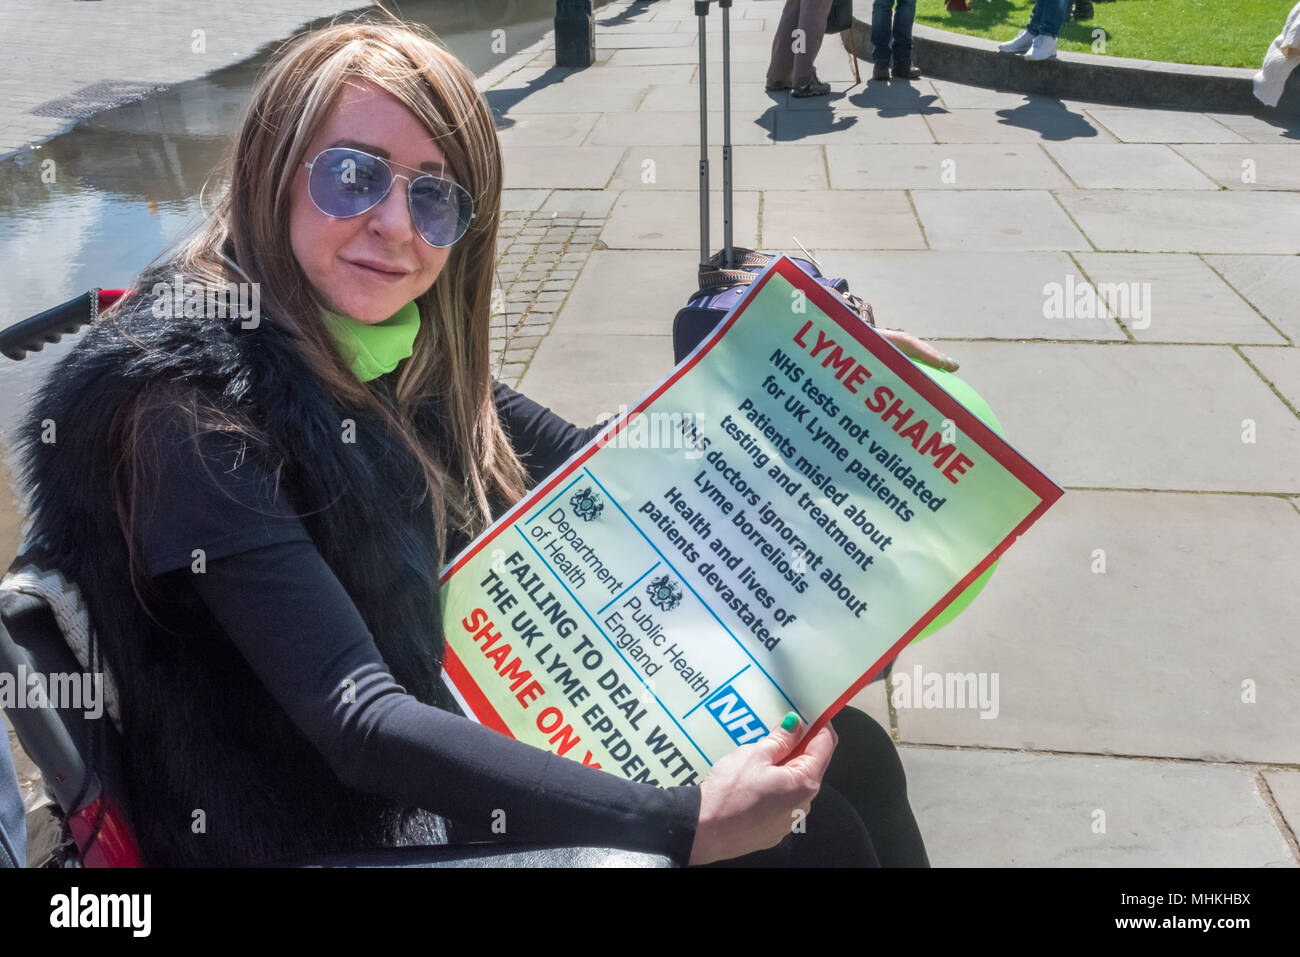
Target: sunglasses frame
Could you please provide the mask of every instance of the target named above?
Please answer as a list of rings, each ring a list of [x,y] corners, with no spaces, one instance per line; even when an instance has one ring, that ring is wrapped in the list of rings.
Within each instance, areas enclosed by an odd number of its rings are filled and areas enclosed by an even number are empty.
[[[309,162],[304,162],[303,166],[310,172],[325,153],[341,151],[363,156],[381,163],[388,169],[390,180],[384,191],[373,204],[365,209],[347,216],[337,216],[322,209],[311,189],[312,180],[309,174],[307,185],[309,198],[320,213],[333,219],[349,219],[371,212],[387,198],[397,177],[407,181],[407,207],[415,231],[426,244],[434,248],[449,248],[464,237],[477,214],[472,197],[462,184],[452,179],[398,163],[353,147],[338,146],[323,149]],[[412,205],[412,188],[415,182],[427,178],[437,182],[449,184],[465,193],[470,202],[470,214],[466,222],[464,231],[453,241],[444,245],[435,244],[426,237],[416,224],[416,215]],[[394,171],[393,166],[421,174],[413,178]]]

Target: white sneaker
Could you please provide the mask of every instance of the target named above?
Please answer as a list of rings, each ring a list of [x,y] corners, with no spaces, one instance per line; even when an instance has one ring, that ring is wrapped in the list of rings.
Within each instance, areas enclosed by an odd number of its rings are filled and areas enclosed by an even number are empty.
[[[1040,61],[1057,57],[1057,38],[1041,34],[1033,38],[1031,50],[1024,56],[1026,60]]]
[[[1035,37],[1026,30],[1022,30],[1020,34],[1012,40],[1004,43],[1000,44],[998,48],[1001,53],[1022,54],[1030,50]]]

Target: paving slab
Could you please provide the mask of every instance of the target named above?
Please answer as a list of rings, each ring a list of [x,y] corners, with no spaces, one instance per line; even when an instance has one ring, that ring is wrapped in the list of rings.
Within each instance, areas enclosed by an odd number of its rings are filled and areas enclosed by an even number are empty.
[[[1122,344],[1104,345],[963,342],[942,348],[962,361],[962,376],[988,400],[1019,449],[1061,485],[1098,488],[1199,490],[1293,494],[1300,492],[1300,422],[1230,347]],[[1255,423],[1255,443],[1245,442],[1247,418]]]
[[[694,249],[698,259],[700,202],[698,191],[664,191],[624,191],[616,202],[600,238],[610,248],[635,249]],[[742,191],[733,195],[733,214],[734,244],[756,248],[758,244],[758,192]],[[722,198],[719,191],[710,194],[710,222],[715,241],[714,248],[719,248],[722,231]]]
[[[1197,256],[1182,254],[1079,253],[1076,257],[1099,295],[1111,305],[1111,311],[1139,341],[1286,344],[1282,336]]]
[[[1150,109],[1130,109],[1116,110],[1095,107],[1088,110],[1088,115],[1104,126],[1121,141],[1132,143],[1238,143],[1246,141],[1244,137],[1203,113]]]
[[[541,207],[542,211],[561,213],[579,213],[589,217],[603,219],[607,217],[618,195],[617,190],[562,190],[558,189],[551,192],[549,197]]]
[[[1277,253],[1291,255],[1300,252],[1300,195],[1233,192],[1114,190],[1061,191],[1058,198],[1099,250],[1116,251],[1236,253]]]
[[[552,37],[545,37],[536,47],[537,52],[531,59],[526,61],[525,66],[551,69],[555,68],[555,51]],[[598,48],[595,52],[592,64],[602,66],[608,63],[616,50]]]
[[[1053,143],[1042,146],[1066,172],[1074,184],[1083,189],[1218,189],[1217,185],[1194,166],[1167,146],[1158,144]]]
[[[731,90],[731,106],[734,124],[743,118],[747,119],[775,106],[779,108],[787,106],[791,98],[788,92],[768,93],[763,82],[747,83],[733,82]],[[638,108],[642,111],[699,112],[699,83],[686,84],[656,85],[651,88]],[[722,87],[711,80],[707,89],[707,106],[710,112],[723,110]],[[695,125],[698,131],[698,118]]]
[[[827,189],[825,155],[821,146],[784,145],[779,149],[763,146],[733,146],[733,190],[759,190],[774,183],[781,183],[795,189]],[[630,146],[611,180],[611,189],[648,189],[699,190],[699,146]],[[711,189],[721,190],[723,171],[720,155],[711,152],[709,169]]]
[[[695,288],[698,251],[683,250],[597,250],[592,253],[557,318],[553,334],[650,335],[671,334],[673,318]]]
[[[1300,141],[1295,145],[1275,144],[1223,145],[1179,145],[1176,150],[1218,183],[1231,189],[1256,190],[1300,190]]]
[[[597,29],[596,38],[597,47],[603,49],[673,48],[692,46],[695,42],[695,37],[683,32],[661,28],[657,31],[643,30],[624,31],[621,27],[616,30],[603,30]]]
[[[951,191],[933,190],[915,190],[911,194],[931,248],[974,251],[995,250],[1086,250],[1092,247],[1048,192],[1029,190],[1004,191],[988,190]]]
[[[1300,559],[1300,517],[1281,498],[1266,496],[1069,491],[1003,558],[982,594],[958,619],[931,637],[906,649],[895,662],[894,677],[911,676],[909,698],[894,697],[901,739],[908,742],[1273,763],[1300,762],[1300,698],[1291,691],[1300,677],[1291,631],[1300,614],[1300,594],[1288,581]],[[915,673],[919,667],[923,689],[932,675],[975,675],[992,706],[972,707],[971,699],[917,700]],[[1033,437],[1006,423],[1015,412],[990,399],[1012,441],[1059,483],[1061,477],[1034,450]]]
[[[901,191],[866,190],[768,190],[763,192],[763,241],[765,249],[797,249],[794,236],[808,249],[860,249],[865,248],[924,249],[925,241],[905,193]]]
[[[616,413],[621,404],[632,405],[672,370],[673,364],[672,335],[651,335],[639,336],[552,332],[544,338],[527,370],[520,379],[520,392],[574,424],[584,427],[595,424],[601,415]],[[574,369],[582,369],[582,375],[573,375]]]
[[[932,78],[930,82],[942,101],[942,105],[949,109],[980,109],[991,110],[1004,109],[1011,110],[1032,106],[1061,110],[1066,108],[1063,102],[1057,98],[1006,90],[1000,90]]]
[[[545,189],[505,189],[503,192],[502,211],[526,210],[530,211],[537,210],[548,198],[550,191]]]
[[[742,12],[741,16],[747,18],[764,18],[779,20],[782,9],[779,0],[753,0],[755,1],[739,8]]]
[[[733,16],[730,22],[730,30],[734,33],[740,33],[763,32],[767,27],[765,20],[761,18],[751,19],[738,16]],[[684,18],[677,21],[675,29],[679,32],[689,32],[694,34],[698,32],[697,18],[690,16],[688,20]],[[651,21],[657,24],[659,20]],[[711,33],[709,39],[712,39]]]
[[[1293,347],[1282,348],[1246,347],[1241,350],[1256,368],[1290,403],[1294,409],[1300,410],[1300,349]]]
[[[1289,828],[1293,837],[1300,838],[1300,771],[1266,771],[1263,775],[1286,824]]]
[[[1016,255],[1014,272],[1006,270],[1006,253],[927,251],[816,250],[817,258],[826,274],[848,278],[852,291],[870,302],[879,326],[904,329],[923,338],[961,339],[965,338],[1078,340],[1125,339],[1122,330],[1105,314],[1067,319],[1049,319],[1044,315],[1048,284],[1081,286],[1085,277],[1064,252],[1025,252]],[[947,352],[961,363],[964,343],[952,343]],[[1003,277],[997,282],[989,282],[990,275]]]
[[[1294,867],[1295,861],[1249,771],[1222,766],[1101,758],[900,747],[911,803],[933,867]]]
[[[565,89],[572,95],[607,88],[627,88],[646,89],[657,84],[683,84],[689,82],[694,74],[695,67],[690,64],[670,64],[655,66],[625,67],[606,65],[595,68],[560,68],[553,66],[524,67],[510,74],[493,88],[493,92],[528,90],[535,85],[539,92],[544,89]]]
[[[587,142],[594,145],[695,145],[698,150],[700,130],[699,114],[697,110],[690,112],[656,111],[608,113],[602,116],[589,136]],[[752,119],[733,115],[731,137],[733,144],[764,144],[770,141],[769,130],[755,124]],[[721,114],[709,111],[709,141],[713,144],[722,144]]]
[[[644,87],[587,84],[582,87],[580,93],[574,89],[572,83],[558,83],[537,89],[510,105],[507,114],[512,116],[522,113],[597,113],[635,110],[645,95]]]
[[[611,66],[632,66],[672,64],[698,64],[699,56],[696,46],[692,44],[670,47],[614,50],[609,59]],[[734,37],[730,57],[734,80],[740,80],[740,74],[747,73],[761,77],[770,59],[770,47],[767,42],[751,46],[738,43]],[[720,34],[716,39],[710,33],[707,63],[711,72],[715,69],[721,74]],[[820,63],[818,69],[820,76],[822,72]]]
[[[969,109],[929,115],[927,119],[937,141],[945,143],[1010,143],[1083,141],[1088,142],[1115,142],[1115,138],[1084,114],[1063,110],[1050,110],[1034,105],[1008,110],[991,110]]]
[[[635,33],[650,34],[668,34],[676,32],[677,22],[673,21],[656,22],[648,17],[649,8],[640,9],[633,7],[620,14],[617,7],[606,5],[596,9],[596,29],[598,37],[617,37]],[[636,19],[622,19],[633,15]]]
[[[588,135],[599,118],[598,112],[582,113],[576,112],[553,114],[514,112],[497,117],[497,134],[503,147],[527,147],[550,146],[578,147]]]
[[[1233,286],[1295,343],[1300,344],[1300,309],[1296,308],[1300,300],[1300,261],[1291,256],[1265,256],[1235,255],[1231,256],[1205,256],[1205,261],[1216,270]]]
[[[1291,142],[1300,141],[1300,120],[1281,120],[1269,119],[1243,114],[1229,114],[1207,113],[1208,116],[1252,142],[1264,143]]]
[[[881,116],[866,110],[819,110],[774,110],[763,118],[764,123],[774,130],[774,139],[781,143],[825,144],[934,143],[934,137],[922,115]]]
[[[680,64],[695,65],[698,60],[698,54],[694,46],[651,49],[620,49],[610,51],[609,64],[616,67],[632,67]]]
[[[1025,144],[986,145],[982,144],[901,144],[856,146],[828,145],[825,149],[833,189],[919,188],[924,189],[1032,189],[1071,188],[1073,184],[1038,146]]]
[[[524,147],[504,146],[505,187],[512,188],[601,189],[605,187],[622,157],[623,148],[584,146],[581,155],[581,162],[576,162],[574,149],[559,147]]]

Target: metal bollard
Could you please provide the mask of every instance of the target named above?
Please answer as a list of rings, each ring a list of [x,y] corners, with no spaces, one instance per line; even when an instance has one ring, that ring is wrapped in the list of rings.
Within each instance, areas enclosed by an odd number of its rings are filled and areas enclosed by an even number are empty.
[[[592,0],[556,0],[555,36],[556,67],[588,67],[594,63],[595,53],[595,25]]]

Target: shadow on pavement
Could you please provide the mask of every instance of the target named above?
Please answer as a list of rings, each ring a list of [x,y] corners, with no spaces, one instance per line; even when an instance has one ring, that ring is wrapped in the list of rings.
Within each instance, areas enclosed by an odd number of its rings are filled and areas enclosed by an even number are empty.
[[[755,119],[755,124],[766,130],[773,141],[782,142],[793,142],[809,136],[845,130],[856,124],[857,118],[849,115],[836,116],[828,104],[825,109],[816,110],[808,109],[793,110],[776,103]]]
[[[1037,131],[1045,140],[1059,141],[1097,137],[1100,133],[1082,114],[1072,112],[1058,99],[1032,101],[1013,109],[1005,109],[996,111],[1000,124]]]
[[[641,15],[649,12],[653,0],[636,0],[631,5],[614,16],[601,20],[596,21],[598,27],[602,28],[615,27],[626,23],[635,21]]]
[[[943,114],[949,111],[938,103],[939,97],[934,94],[923,94],[912,83],[904,80],[881,81],[868,79],[863,89],[848,100],[851,105],[863,109],[875,109],[879,117],[890,118],[916,114],[924,115]]]
[[[531,94],[561,82],[566,78],[576,73],[582,72],[582,68],[571,68],[551,67],[539,76],[518,87],[498,87],[484,92],[484,96],[493,113],[498,131],[515,125],[515,121],[508,116],[509,111]]]

